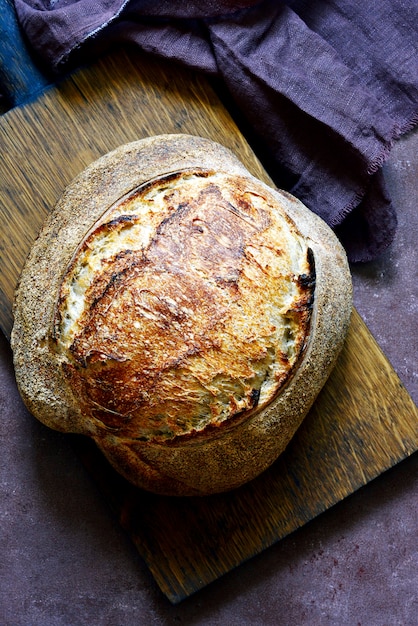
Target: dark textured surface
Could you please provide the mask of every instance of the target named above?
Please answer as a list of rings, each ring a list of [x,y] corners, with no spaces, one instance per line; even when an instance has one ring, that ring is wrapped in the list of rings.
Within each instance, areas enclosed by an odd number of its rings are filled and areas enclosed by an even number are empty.
[[[390,159],[383,171],[389,192],[397,209],[398,217],[398,231],[394,242],[390,249],[375,261],[367,264],[359,264],[352,267],[355,305],[357,309],[393,366],[415,402],[418,403],[418,250],[418,132],[416,131],[395,145]]]
[[[9,348],[2,336],[0,343],[0,403],[1,409],[0,497],[1,501],[0,618],[1,626],[74,626],[88,624],[130,625],[134,624],[271,625],[417,625],[418,608],[418,455],[414,455],[280,543],[177,606],[169,605],[129,541],[109,512],[72,450],[71,440],[40,425],[23,408],[15,386]],[[353,268],[356,306],[416,402],[418,398],[417,367],[417,276],[418,132],[397,144],[384,171],[401,222],[394,245],[382,258],[370,264]]]

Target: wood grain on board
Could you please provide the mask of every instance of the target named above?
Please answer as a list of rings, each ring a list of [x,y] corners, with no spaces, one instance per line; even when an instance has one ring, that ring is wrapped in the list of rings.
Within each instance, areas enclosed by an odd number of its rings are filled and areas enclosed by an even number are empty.
[[[205,498],[167,498],[145,493],[131,486],[113,471],[91,442],[79,437],[70,438],[83,462],[146,562],[162,591],[173,602],[178,602],[287,535],[418,449],[418,410],[358,314],[354,311],[348,338],[333,373],[288,449],[270,469],[253,482],[231,493]],[[101,155],[124,143],[160,133],[188,133],[208,137],[230,148],[252,173],[266,182],[271,182],[228,113],[204,78],[166,64],[153,62],[139,55],[120,52],[72,75],[28,105],[13,109],[0,118],[0,136],[2,155],[0,166],[0,326],[7,337],[11,332],[13,294],[27,253],[44,219],[68,183],[85,167]]]

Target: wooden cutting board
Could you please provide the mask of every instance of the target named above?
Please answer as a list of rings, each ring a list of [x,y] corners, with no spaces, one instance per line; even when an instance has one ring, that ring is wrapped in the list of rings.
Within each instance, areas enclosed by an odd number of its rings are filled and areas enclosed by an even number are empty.
[[[146,493],[134,488],[115,473],[90,441],[76,436],[69,436],[82,460],[143,557],[164,594],[173,602],[178,602],[287,535],[418,449],[418,411],[358,314],[354,311],[348,338],[334,371],[311,411],[285,453],[268,471],[251,483],[231,493],[203,498],[168,498]],[[269,183],[268,177],[229,115],[205,79],[161,63],[153,62],[137,54],[120,52],[91,67],[83,69],[43,94],[36,102],[13,110],[0,118],[1,157],[0,168],[0,326],[8,337],[11,331],[13,294],[27,253],[43,221],[68,182],[93,160],[119,145],[149,135],[171,132],[189,133],[209,137],[232,149],[252,173]]]

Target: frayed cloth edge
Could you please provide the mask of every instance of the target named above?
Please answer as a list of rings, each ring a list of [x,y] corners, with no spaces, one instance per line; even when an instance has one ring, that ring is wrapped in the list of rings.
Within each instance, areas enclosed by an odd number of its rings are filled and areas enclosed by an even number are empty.
[[[117,12],[113,15],[110,19],[89,31],[77,45],[68,50],[64,51],[58,56],[53,65],[56,71],[67,62],[69,58],[73,53],[81,48],[85,43],[85,42],[94,37],[100,32],[106,28],[119,17],[119,16],[129,2],[131,0],[124,0]]]

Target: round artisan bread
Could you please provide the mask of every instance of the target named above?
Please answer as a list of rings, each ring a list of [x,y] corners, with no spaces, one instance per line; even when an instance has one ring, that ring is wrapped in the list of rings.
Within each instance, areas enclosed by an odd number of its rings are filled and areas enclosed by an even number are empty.
[[[256,477],[274,462],[288,444],[329,375],[346,336],[352,305],[351,279],[344,251],[330,228],[290,194],[274,190],[252,176],[229,150],[207,139],[185,135],[160,135],[124,145],[94,162],[68,186],[34,244],[22,274],[15,301],[12,343],[17,381],[25,404],[39,420],[54,429],[91,436],[115,468],[131,482],[145,489],[168,495],[201,495],[230,490]]]

